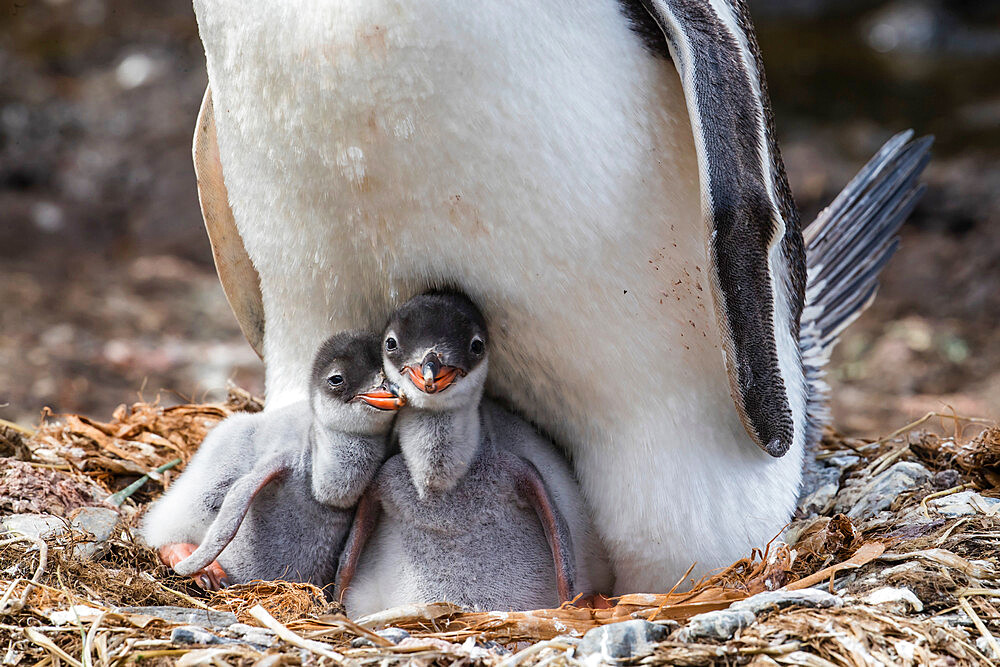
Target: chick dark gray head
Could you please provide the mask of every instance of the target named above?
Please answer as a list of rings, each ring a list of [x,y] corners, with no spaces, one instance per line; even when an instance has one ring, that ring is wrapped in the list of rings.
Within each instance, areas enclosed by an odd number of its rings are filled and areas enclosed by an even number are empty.
[[[391,317],[382,340],[382,354],[387,377],[398,386],[400,391],[413,406],[431,409],[447,409],[478,400],[485,384],[489,343],[486,321],[479,309],[464,295],[456,293],[430,293],[414,297],[402,305]]]
[[[315,417],[331,429],[359,433],[379,433],[389,430],[393,414],[403,403],[385,377],[379,353],[380,340],[371,333],[344,332],[332,336],[322,343],[314,359],[311,376],[311,403]]]

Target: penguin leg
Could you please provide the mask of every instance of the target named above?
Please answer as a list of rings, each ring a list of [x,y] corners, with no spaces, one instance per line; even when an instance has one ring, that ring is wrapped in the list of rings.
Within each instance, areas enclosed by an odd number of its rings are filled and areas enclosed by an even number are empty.
[[[521,457],[512,457],[512,473],[517,483],[517,487],[522,496],[530,502],[542,525],[555,565],[560,602],[567,602],[573,599],[575,591],[575,554],[568,525],[560,512],[536,467],[529,461]]]
[[[228,575],[218,563],[214,560],[198,572],[190,576],[198,586],[206,590],[218,590],[229,585]],[[167,566],[172,568],[180,562],[184,560],[197,550],[198,545],[189,543],[175,543],[162,546],[158,552],[161,561]]]
[[[173,569],[180,574],[192,576],[209,566],[235,537],[255,497],[269,484],[287,473],[289,466],[279,456],[265,462],[237,481],[230,487],[217,515],[199,546],[190,556],[173,565]]]
[[[599,593],[583,596],[574,602],[574,606],[581,608],[598,609],[612,609],[616,606],[609,597]]]
[[[774,137],[772,116],[758,49],[744,0],[641,0],[662,29],[682,83],[698,156],[702,204],[715,308],[722,336],[724,361],[730,381],[730,391],[744,426],[755,443],[772,456],[781,456],[789,450],[804,416],[806,391],[798,345],[799,321],[803,306],[806,272],[804,247],[796,209]]]
[[[367,542],[373,534],[376,527],[381,509],[381,502],[377,485],[373,483],[359,500],[352,526],[340,556],[335,587],[335,599],[342,601],[344,594],[354,577],[362,553]]]

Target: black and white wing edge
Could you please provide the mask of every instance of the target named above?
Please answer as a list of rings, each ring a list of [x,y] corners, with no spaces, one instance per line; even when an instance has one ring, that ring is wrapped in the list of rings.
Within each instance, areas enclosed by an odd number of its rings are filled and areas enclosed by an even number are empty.
[[[747,432],[762,449],[773,456],[781,456],[804,437],[807,393],[798,342],[806,274],[806,258],[797,213],[774,138],[770,106],[760,63],[759,52],[744,3],[738,0],[641,0],[664,32],[672,59],[681,78],[698,156],[702,205],[707,227],[713,292],[732,397]]]
[[[708,236],[713,291],[732,397],[747,432],[771,456],[783,456],[795,443],[814,443],[827,418],[824,367],[840,333],[869,305],[877,289],[877,277],[896,249],[895,235],[923,191],[916,182],[927,161],[931,138],[911,142],[912,132],[899,134],[885,145],[803,235],[774,133],[772,115],[758,47],[744,0],[639,0],[663,31],[671,58],[681,78],[698,156],[702,204]]]

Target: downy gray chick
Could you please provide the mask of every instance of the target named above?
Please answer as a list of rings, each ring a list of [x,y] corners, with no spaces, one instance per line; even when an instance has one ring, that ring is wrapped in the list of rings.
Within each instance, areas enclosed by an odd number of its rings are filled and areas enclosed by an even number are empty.
[[[353,517],[353,508],[385,458],[387,437],[395,411],[403,403],[389,388],[381,368],[378,339],[371,334],[341,333],[326,340],[317,352],[312,369],[310,399],[269,412],[231,416],[213,429],[181,476],[143,518],[142,535],[149,545],[158,549],[162,560],[180,574],[190,575],[203,587],[213,589],[254,579],[303,581],[323,586],[333,582],[339,554]]]
[[[528,609],[557,606],[577,594],[610,589],[608,569],[600,544],[593,535],[586,509],[568,466],[557,450],[524,422],[482,398],[488,369],[489,339],[483,314],[465,297],[457,294],[428,294],[412,298],[392,315],[383,340],[383,361],[387,377],[398,386],[408,406],[399,413],[395,432],[401,452],[387,461],[359,504],[355,522],[341,558],[337,592],[354,617],[401,604],[446,600],[471,609]]]

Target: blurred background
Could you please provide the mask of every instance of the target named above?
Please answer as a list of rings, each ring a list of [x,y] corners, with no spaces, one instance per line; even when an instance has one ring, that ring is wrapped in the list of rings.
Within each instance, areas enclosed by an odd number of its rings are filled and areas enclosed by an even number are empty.
[[[190,0],[0,0],[0,418],[34,424],[42,406],[106,419],[117,404],[160,394],[164,402],[218,397],[229,379],[257,393],[262,392],[262,366],[240,333],[216,278],[198,206],[189,148],[194,123],[207,77]],[[904,229],[901,249],[886,271],[878,301],[839,346],[832,371],[835,423],[844,432],[873,435],[886,433],[926,411],[955,409],[960,414],[1000,418],[1000,74],[1000,2],[985,0],[751,0],[787,169],[805,221],[811,220],[888,137],[905,127],[936,135],[935,155],[924,177],[929,191]]]

